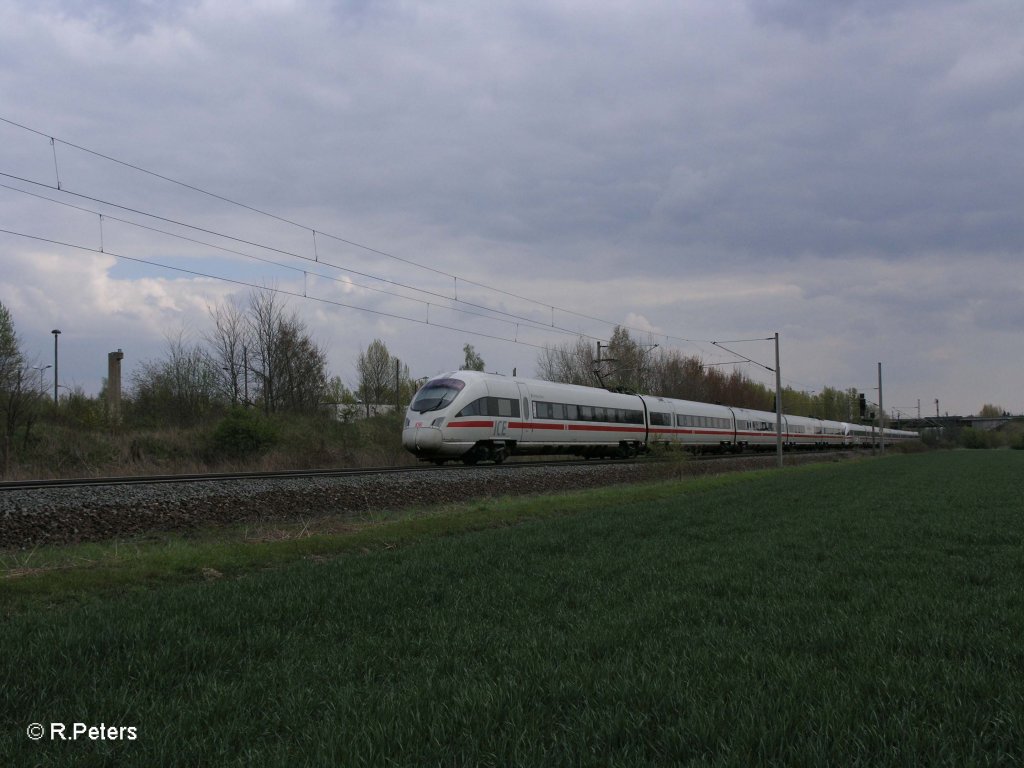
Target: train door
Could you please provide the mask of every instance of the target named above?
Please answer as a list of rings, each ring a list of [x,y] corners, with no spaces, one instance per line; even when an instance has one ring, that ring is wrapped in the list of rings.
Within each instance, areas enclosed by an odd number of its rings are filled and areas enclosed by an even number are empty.
[[[521,404],[519,394],[516,384],[506,380],[501,381],[488,381],[487,388],[489,396],[488,401],[488,415],[493,417],[493,431],[492,438],[494,442],[517,443],[521,440],[522,434]]]
[[[518,431],[518,435],[515,439],[518,441],[532,442],[533,438],[533,431],[530,425],[532,421],[531,402],[528,389],[526,385],[522,383],[516,382],[518,390],[521,416],[517,423]]]

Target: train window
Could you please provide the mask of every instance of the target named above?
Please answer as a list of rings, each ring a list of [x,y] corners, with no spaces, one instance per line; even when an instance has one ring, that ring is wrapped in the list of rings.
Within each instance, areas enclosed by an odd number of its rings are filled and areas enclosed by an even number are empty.
[[[579,420],[584,421],[594,421],[594,411],[593,407],[589,406],[579,406]]]
[[[552,414],[551,418],[558,420],[565,420],[565,406],[559,403],[555,403],[550,405]]]
[[[578,406],[569,404],[565,406],[566,411],[565,416],[566,419],[572,421],[578,421]]]
[[[457,412],[456,417],[464,417],[482,415],[480,406],[485,405],[485,398],[481,398],[469,404],[458,413]]]
[[[482,416],[519,417],[519,404],[517,400],[507,398],[485,397],[476,400],[469,404],[458,413],[456,417]]]
[[[594,420],[597,421],[603,422],[608,420],[606,414],[606,408],[597,406],[599,407],[594,407]]]
[[[652,426],[671,426],[671,414],[652,412],[650,415],[650,422]]]
[[[465,382],[457,379],[446,378],[430,381],[420,389],[410,406],[410,410],[420,413],[444,409],[448,406],[465,386]]]

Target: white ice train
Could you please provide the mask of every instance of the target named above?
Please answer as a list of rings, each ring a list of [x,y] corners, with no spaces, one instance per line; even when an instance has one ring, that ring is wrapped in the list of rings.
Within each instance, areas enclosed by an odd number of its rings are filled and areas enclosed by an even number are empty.
[[[656,444],[671,444],[695,450],[775,449],[776,445],[776,413],[556,383],[459,370],[433,378],[418,391],[407,412],[403,432],[403,446],[421,459],[438,463],[455,459],[470,464],[488,460],[500,463],[509,455],[560,453],[588,456],[633,456]],[[782,437],[786,449],[871,445],[871,427],[807,417],[782,415]],[[886,443],[918,439],[917,432],[885,429]]]

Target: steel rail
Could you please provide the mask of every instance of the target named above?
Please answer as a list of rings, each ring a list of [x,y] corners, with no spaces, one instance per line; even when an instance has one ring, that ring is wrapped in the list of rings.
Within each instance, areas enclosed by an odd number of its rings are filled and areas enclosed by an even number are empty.
[[[8,481],[0,482],[0,493],[7,491],[62,488],[76,488],[102,486],[152,485],[178,483],[223,482],[238,480],[258,480],[347,477],[403,473],[451,471],[462,469],[513,469],[531,467],[571,466],[632,463],[623,459],[593,459],[577,461],[567,460],[545,461],[511,461],[500,464],[484,464],[469,466],[462,464],[439,466],[411,465],[394,467],[286,470],[255,472],[184,474],[64,478]]]

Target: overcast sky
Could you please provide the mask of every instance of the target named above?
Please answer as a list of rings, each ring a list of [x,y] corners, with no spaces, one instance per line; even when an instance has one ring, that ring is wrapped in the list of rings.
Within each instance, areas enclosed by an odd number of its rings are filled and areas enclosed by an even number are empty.
[[[459,367],[464,343],[472,343],[492,371],[532,375],[539,346],[573,340],[563,329],[607,339],[615,322],[649,332],[651,342],[717,363],[730,357],[706,342],[781,335],[783,382],[802,390],[876,386],[877,362],[883,362],[885,404],[908,411],[974,413],[986,402],[1024,413],[1024,4],[1017,0],[802,0],[415,2],[253,0],[232,2],[0,0],[0,119],[0,227],[0,265],[0,292],[31,355],[52,363],[53,328],[61,328],[60,383],[98,391],[109,351],[124,348],[126,370],[163,354],[166,334],[183,331],[197,342],[209,327],[207,306],[250,290],[225,278],[296,293],[287,301],[329,353],[331,372],[355,385],[355,356],[378,337],[420,377]],[[775,350],[765,341],[736,347],[769,364]],[[213,197],[105,159],[101,154],[220,196]],[[126,260],[125,256],[210,275],[206,277]],[[746,364],[743,372],[768,384],[772,375]],[[211,245],[185,241],[134,224],[182,234]],[[204,228],[206,234],[143,214]],[[80,245],[77,250],[20,235]],[[493,321],[480,306],[508,313]]]

